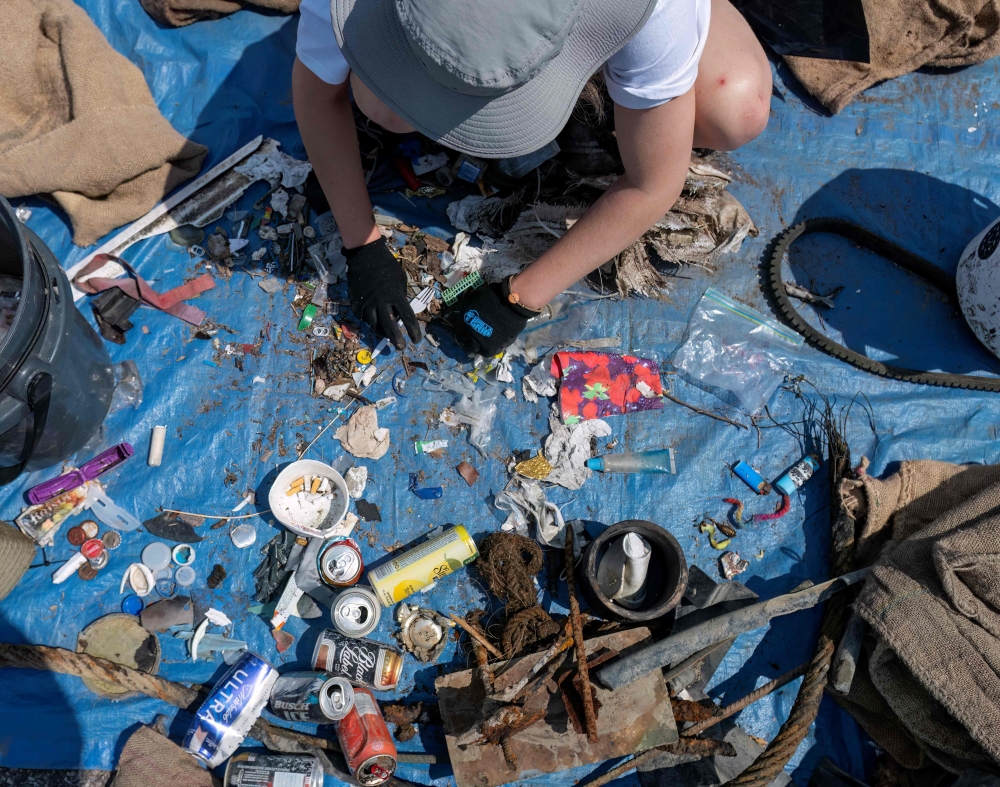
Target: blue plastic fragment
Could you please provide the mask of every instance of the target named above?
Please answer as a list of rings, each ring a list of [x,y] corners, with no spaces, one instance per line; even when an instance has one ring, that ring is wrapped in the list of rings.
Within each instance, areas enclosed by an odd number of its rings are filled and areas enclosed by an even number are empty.
[[[425,487],[421,488],[417,486],[419,476],[415,473],[409,473],[410,483],[409,489],[419,498],[425,500],[432,499],[440,499],[443,495],[443,487]]]

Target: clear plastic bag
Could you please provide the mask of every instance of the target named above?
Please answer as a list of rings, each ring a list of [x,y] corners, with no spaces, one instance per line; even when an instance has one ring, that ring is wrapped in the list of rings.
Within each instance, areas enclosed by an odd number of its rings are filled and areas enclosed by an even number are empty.
[[[677,349],[673,365],[694,381],[732,392],[749,413],[754,414],[763,408],[790,369],[803,343],[803,338],[790,329],[731,299],[710,287],[696,306],[689,323],[686,341]]]
[[[138,410],[143,400],[143,384],[137,367],[134,361],[126,360],[113,366],[115,387],[108,415],[114,414],[128,407]]]

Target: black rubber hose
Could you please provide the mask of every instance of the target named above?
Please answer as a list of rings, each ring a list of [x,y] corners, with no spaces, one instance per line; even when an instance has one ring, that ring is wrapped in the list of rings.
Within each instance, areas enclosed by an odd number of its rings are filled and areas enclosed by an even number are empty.
[[[783,232],[775,241],[770,259],[768,275],[772,294],[777,304],[781,317],[811,345],[822,351],[865,371],[884,377],[907,382],[944,387],[993,392],[1000,392],[1000,379],[968,375],[940,373],[908,369],[884,364],[835,342],[815,329],[799,315],[785,291],[782,270],[784,256],[794,241],[806,234],[820,232],[837,234],[847,238],[862,247],[873,251],[938,288],[951,299],[957,302],[955,279],[931,263],[892,242],[848,221],[832,218],[818,218],[805,220]]]

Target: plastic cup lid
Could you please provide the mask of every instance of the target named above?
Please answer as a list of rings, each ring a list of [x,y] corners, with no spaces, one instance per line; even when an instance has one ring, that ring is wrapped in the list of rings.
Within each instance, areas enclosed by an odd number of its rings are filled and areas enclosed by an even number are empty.
[[[250,546],[254,544],[256,539],[256,531],[252,525],[246,524],[242,524],[233,529],[230,535],[232,541],[235,546],[242,549]]]
[[[168,580],[173,579],[173,571],[169,566],[158,570],[154,574],[154,580],[158,581],[163,580]]]
[[[132,595],[127,597],[122,601],[121,608],[124,613],[134,615],[139,615],[145,606],[142,599],[135,595]]]
[[[173,562],[179,565],[189,565],[195,561],[195,551],[193,546],[183,543],[175,546],[172,551]]]
[[[179,566],[174,573],[174,579],[179,586],[183,587],[187,587],[193,584],[196,579],[196,575],[194,569],[188,566]]]
[[[141,554],[142,563],[147,566],[150,570],[155,572],[166,567],[170,564],[172,555],[171,549],[167,544],[160,542],[154,542],[147,545],[143,550]]]

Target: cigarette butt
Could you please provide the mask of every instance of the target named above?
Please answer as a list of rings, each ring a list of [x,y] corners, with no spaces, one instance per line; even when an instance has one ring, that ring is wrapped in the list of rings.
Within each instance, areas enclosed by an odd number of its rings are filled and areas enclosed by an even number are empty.
[[[301,487],[292,487],[286,492],[286,496],[290,497],[296,495],[300,490],[301,492]]]
[[[319,477],[314,477],[312,482],[311,489],[311,494],[316,494],[322,484],[322,479]]]
[[[291,483],[291,487],[299,487],[304,485],[305,481],[305,477],[300,477]]]

